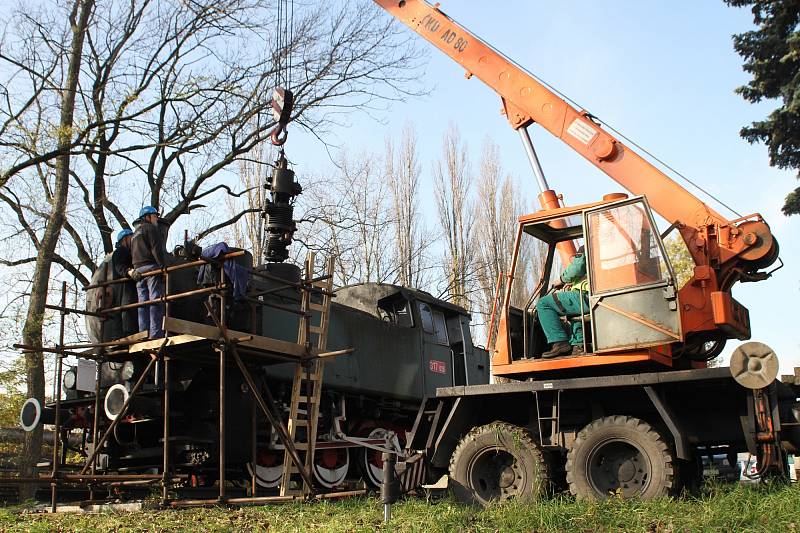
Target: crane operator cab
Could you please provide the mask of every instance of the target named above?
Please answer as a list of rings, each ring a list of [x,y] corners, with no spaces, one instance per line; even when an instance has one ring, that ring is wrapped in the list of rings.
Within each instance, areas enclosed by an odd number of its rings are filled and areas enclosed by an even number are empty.
[[[683,341],[675,277],[649,206],[644,197],[629,198],[623,194],[606,195],[603,202],[546,210],[521,217],[513,255],[512,272],[506,288],[493,355],[493,375],[520,379],[542,372],[549,377],[560,374],[581,375],[576,369],[606,365],[608,373],[637,371],[648,368],[694,364],[673,358],[673,348]],[[584,249],[585,268],[589,293],[584,292],[577,310],[559,313],[566,336],[578,340],[571,353],[556,358],[542,358],[549,347],[537,309],[537,302],[559,288],[562,273],[581,245]]]

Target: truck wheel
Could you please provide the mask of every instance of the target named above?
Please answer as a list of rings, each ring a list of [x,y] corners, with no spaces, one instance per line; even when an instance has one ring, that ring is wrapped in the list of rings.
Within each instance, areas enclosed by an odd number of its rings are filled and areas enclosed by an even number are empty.
[[[602,499],[614,494],[627,498],[633,497],[652,498],[672,494],[675,485],[674,480],[673,455],[665,439],[648,424],[640,419],[627,416],[612,416],[595,420],[580,431],[567,455],[566,474],[571,493],[580,499]]]
[[[454,494],[458,500],[467,503],[475,503],[485,506],[494,500],[504,500],[512,498],[527,499],[539,497],[545,493],[548,483],[547,468],[542,452],[527,430],[504,422],[493,423],[475,428],[462,438],[451,457],[449,471]]]

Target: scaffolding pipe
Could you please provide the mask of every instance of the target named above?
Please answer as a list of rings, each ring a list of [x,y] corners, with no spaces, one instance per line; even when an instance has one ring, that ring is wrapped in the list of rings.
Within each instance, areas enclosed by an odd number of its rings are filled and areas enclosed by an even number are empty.
[[[142,302],[127,304],[111,308],[102,309],[103,314],[107,314],[141,307],[175,300],[199,294],[214,292],[227,289],[225,285],[219,286],[196,289],[177,294],[149,300]]]
[[[219,372],[219,501],[221,502],[225,500],[226,462],[226,444],[225,440],[226,434],[225,421],[226,409],[225,394],[225,374],[226,370],[225,366],[226,362],[225,358],[227,350],[226,344],[228,341],[226,323],[226,302],[225,293],[221,292],[218,296],[220,301],[219,320],[218,320],[220,331],[225,331],[225,341],[219,349],[219,363],[220,367]],[[225,280],[225,275],[224,268],[220,266],[219,286],[224,286]]]
[[[62,283],[61,306],[47,304],[47,308],[59,311],[61,315],[59,343],[55,348],[41,348],[34,346],[14,345],[24,351],[37,351],[57,354],[56,384],[56,440],[53,452],[52,474],[48,477],[26,478],[13,478],[5,481],[12,482],[49,483],[51,487],[51,507],[55,512],[58,486],[62,483],[76,483],[88,485],[92,499],[95,493],[91,483],[162,482],[162,504],[168,504],[168,489],[170,482],[187,476],[170,476],[170,358],[160,355],[167,342],[166,338],[156,352],[150,352],[150,361],[132,388],[118,415],[103,433],[99,428],[100,392],[100,377],[103,363],[110,353],[126,354],[130,345],[141,341],[127,338],[95,343],[84,343],[68,346],[64,343],[66,314],[73,313],[104,318],[108,314],[155,304],[165,304],[165,317],[170,315],[170,301],[199,294],[216,293],[219,299],[219,314],[211,312],[212,308],[206,301],[206,306],[221,333],[216,349],[219,353],[219,497],[215,500],[186,500],[191,506],[192,502],[215,503],[247,503],[291,501],[298,497],[257,497],[256,467],[257,463],[257,408],[260,408],[279,437],[312,496],[314,496],[313,481],[279,416],[274,413],[274,402],[268,390],[269,405],[262,397],[252,376],[238,353],[237,342],[253,338],[230,339],[226,327],[225,260],[243,255],[244,250],[224,255],[219,261],[202,259],[145,273],[144,276],[165,275],[166,288],[164,296],[156,299],[104,309],[94,312],[66,307],[66,282]],[[97,474],[97,459],[101,450],[124,416],[135,397],[161,360],[164,360],[163,393],[164,420],[162,473],[157,474]],[[95,359],[97,363],[92,434],[93,450],[78,474],[61,474],[59,470],[62,463],[59,459],[60,443],[57,437],[61,428],[60,410],[63,358],[68,355]],[[250,498],[226,498],[226,375],[227,358],[229,351],[252,393],[253,407],[251,424],[253,472]],[[172,295],[169,294],[171,272],[205,264],[211,264],[220,268],[220,281],[216,286],[192,290]],[[295,283],[265,273],[250,271],[255,275],[283,282],[287,288],[296,287],[308,294],[315,293],[333,296],[331,292],[313,284],[330,278],[330,274]],[[319,496],[326,499],[361,494],[365,491],[350,491]],[[125,278],[87,286],[83,289],[97,288],[130,281]],[[253,303],[287,310],[291,309],[250,298],[246,298]],[[323,355],[333,356],[351,352],[351,349],[329,352]],[[102,354],[102,348],[124,348]],[[92,352],[99,349],[101,354],[93,356]],[[270,289],[262,294],[267,294],[278,290]],[[76,352],[77,349],[87,349],[87,352]]]
[[[56,374],[54,382],[56,389],[54,396],[56,401],[55,410],[55,422],[53,452],[52,478],[56,481],[60,464],[59,451],[60,440],[61,410],[61,397],[63,361],[64,353],[65,319],[67,312],[60,311],[59,343],[57,348],[61,351],[57,354]],[[51,511],[55,513],[57,505],[57,482],[54,481],[51,485]],[[61,299],[62,308],[66,308],[66,292],[67,290],[66,281],[62,282]]]
[[[244,250],[232,252],[214,260],[201,258],[190,262],[173,265],[160,269],[146,272],[141,274],[142,277],[155,276],[153,275],[165,274],[179,270],[199,266],[206,264],[214,264],[218,262],[223,262],[228,259],[238,257],[245,254]],[[82,290],[87,290],[96,288],[100,288],[119,283],[131,282],[131,278],[121,278],[84,286]]]
[[[99,317],[103,318],[103,315],[99,313],[62,306],[57,306],[50,304],[46,304],[45,307],[47,309],[59,311],[63,310],[69,313],[83,314],[91,316]]]
[[[227,499],[225,503],[235,505],[255,504],[278,503],[289,503],[301,500],[303,496],[297,495],[280,496],[244,497]],[[219,504],[218,500],[210,499],[193,499],[170,502],[172,508],[213,506]],[[325,500],[336,499],[348,497],[359,496],[366,494],[366,490],[362,489],[358,490],[346,491],[332,493],[325,493],[314,496],[316,499]]]
[[[168,497],[168,476],[170,468],[169,454],[170,452],[169,444],[170,434],[170,387],[171,383],[170,366],[170,357],[164,356],[164,386],[163,433],[163,455],[162,478],[162,504],[166,504]]]
[[[100,391],[102,363],[101,361],[96,361],[96,373],[95,396],[92,432],[92,442],[94,448],[96,446],[97,440],[99,420],[100,400]],[[97,461],[96,458],[90,463],[91,467],[91,474],[96,475],[96,465]],[[94,492],[93,488],[90,488],[90,500],[94,500]]]
[[[255,399],[253,399],[251,405],[251,483],[251,488],[250,497],[256,497],[257,495],[257,454],[257,407]]]
[[[42,347],[40,348],[35,346],[19,344],[12,345],[15,349],[19,349],[23,353],[34,353],[38,352],[60,354],[69,355],[77,357],[95,358],[98,357],[94,354],[86,352],[78,352],[67,350],[60,350],[57,348],[48,348]]]

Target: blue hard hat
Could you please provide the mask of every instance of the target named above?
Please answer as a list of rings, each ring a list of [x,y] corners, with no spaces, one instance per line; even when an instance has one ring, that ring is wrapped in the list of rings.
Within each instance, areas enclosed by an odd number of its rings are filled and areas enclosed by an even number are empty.
[[[154,214],[158,215],[158,211],[152,206],[148,206],[141,207],[139,214],[139,218],[142,218],[148,215]]]
[[[116,242],[118,243],[128,236],[132,236],[134,232],[130,229],[125,228],[120,231],[119,231],[117,235]]]

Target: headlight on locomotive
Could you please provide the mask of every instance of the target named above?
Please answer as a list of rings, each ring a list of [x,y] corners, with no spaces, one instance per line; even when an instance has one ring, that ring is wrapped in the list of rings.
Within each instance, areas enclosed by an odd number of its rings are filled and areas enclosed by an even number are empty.
[[[135,369],[133,361],[126,361],[123,365],[120,371],[120,378],[124,381],[129,381],[133,377]]]
[[[72,367],[65,372],[63,376],[62,382],[62,386],[65,392],[73,390],[76,388],[77,375],[77,371],[75,367]]]

